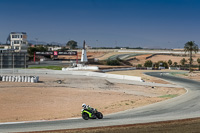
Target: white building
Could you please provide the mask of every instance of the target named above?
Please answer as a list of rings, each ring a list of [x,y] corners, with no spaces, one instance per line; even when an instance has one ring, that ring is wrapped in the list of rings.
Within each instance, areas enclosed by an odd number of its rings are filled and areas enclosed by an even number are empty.
[[[28,46],[27,38],[27,34],[24,32],[11,32],[10,35],[10,39],[9,37],[10,44],[12,49],[15,49],[15,52],[27,52],[27,44]]]
[[[62,47],[58,46],[48,46],[48,51],[54,51],[62,49]]]

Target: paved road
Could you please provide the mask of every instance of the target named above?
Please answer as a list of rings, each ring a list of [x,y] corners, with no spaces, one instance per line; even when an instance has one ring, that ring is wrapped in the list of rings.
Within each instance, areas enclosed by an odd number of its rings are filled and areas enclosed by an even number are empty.
[[[139,53],[140,54],[133,53],[129,53],[131,54],[120,54],[111,56],[107,59],[112,60],[116,60],[118,58],[122,60],[124,60],[130,57],[139,56],[140,55],[144,55]]]
[[[6,124],[0,125],[0,132],[12,132],[33,131],[44,130],[67,129],[75,128],[94,127],[101,126],[118,125],[127,124],[142,123],[159,121],[179,119],[187,118],[200,117],[200,102],[199,104],[200,98],[200,82],[190,80],[171,76],[170,75],[166,75],[160,76],[160,74],[158,73],[148,73],[148,75],[159,77],[177,84],[183,86],[183,87],[188,89],[187,93],[181,96],[162,102],[142,107],[125,111],[118,113],[107,115],[101,120],[90,120],[86,121],[81,119],[81,118],[65,120],[52,121],[36,122],[25,123],[11,124]]]

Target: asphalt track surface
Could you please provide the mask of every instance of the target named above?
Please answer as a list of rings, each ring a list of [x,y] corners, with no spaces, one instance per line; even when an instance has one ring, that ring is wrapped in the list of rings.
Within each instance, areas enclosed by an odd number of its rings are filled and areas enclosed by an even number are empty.
[[[36,131],[51,130],[64,129],[83,128],[92,127],[109,126],[116,125],[131,124],[142,123],[162,121],[169,120],[174,120],[187,118],[191,118],[200,117],[200,82],[195,81],[172,76],[165,74],[162,76],[158,73],[146,73],[149,75],[157,77],[162,78],[169,81],[181,86],[187,89],[188,91],[187,93],[181,96],[161,102],[134,109],[129,110],[104,116],[104,119],[98,120],[83,120],[82,118],[70,119],[66,120],[46,121],[32,122],[12,123],[0,124],[0,132],[15,132]]]

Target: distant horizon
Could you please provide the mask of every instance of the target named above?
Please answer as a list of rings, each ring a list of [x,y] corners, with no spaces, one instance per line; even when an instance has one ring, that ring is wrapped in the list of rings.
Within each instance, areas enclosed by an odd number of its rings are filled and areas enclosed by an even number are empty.
[[[74,40],[78,42],[78,46],[82,46],[84,39],[88,45],[92,47],[134,47],[157,48],[165,49],[166,48],[183,48],[185,43],[189,41],[195,41],[196,44],[200,44],[200,37],[199,39],[200,31],[199,27],[200,21],[199,15],[200,9],[200,0],[118,0],[75,0],[48,0],[48,3],[44,0],[17,0],[19,1],[11,0],[0,0],[0,14],[1,18],[0,25],[0,42],[5,43],[10,32],[26,32],[29,40],[33,40],[40,42],[48,42],[46,43],[56,42],[61,44],[65,44],[70,40]]]
[[[86,41],[86,43],[87,45],[92,47],[96,48],[105,47],[109,48],[108,47],[114,48],[115,47],[120,47],[122,48],[127,47],[132,48],[136,48],[140,47],[146,49],[144,48],[149,49],[183,49],[184,47],[184,45],[186,42],[181,46],[183,47],[178,47],[170,48],[170,47],[168,48],[164,47],[166,48],[162,47],[156,47],[150,46],[152,47],[137,46],[111,46],[105,45],[107,44],[100,46],[98,46],[94,47],[96,46],[92,46],[88,44],[87,43]],[[28,43],[32,44],[36,45],[34,44],[41,45],[46,45],[48,44],[59,45],[63,46],[66,45],[67,41],[66,43],[62,43],[53,41],[53,42],[40,41],[32,40],[28,40]],[[78,44],[78,47],[82,47],[83,41],[82,44]],[[0,41],[0,44],[7,44],[5,43],[7,42],[3,43]],[[75,39],[74,41],[76,41]]]

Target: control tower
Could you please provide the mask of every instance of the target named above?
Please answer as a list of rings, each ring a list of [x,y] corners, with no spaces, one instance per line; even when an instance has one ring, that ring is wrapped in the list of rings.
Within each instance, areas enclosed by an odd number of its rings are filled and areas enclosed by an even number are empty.
[[[85,41],[84,39],[82,52],[81,58],[81,62],[84,63],[88,62],[87,56],[86,47]]]

